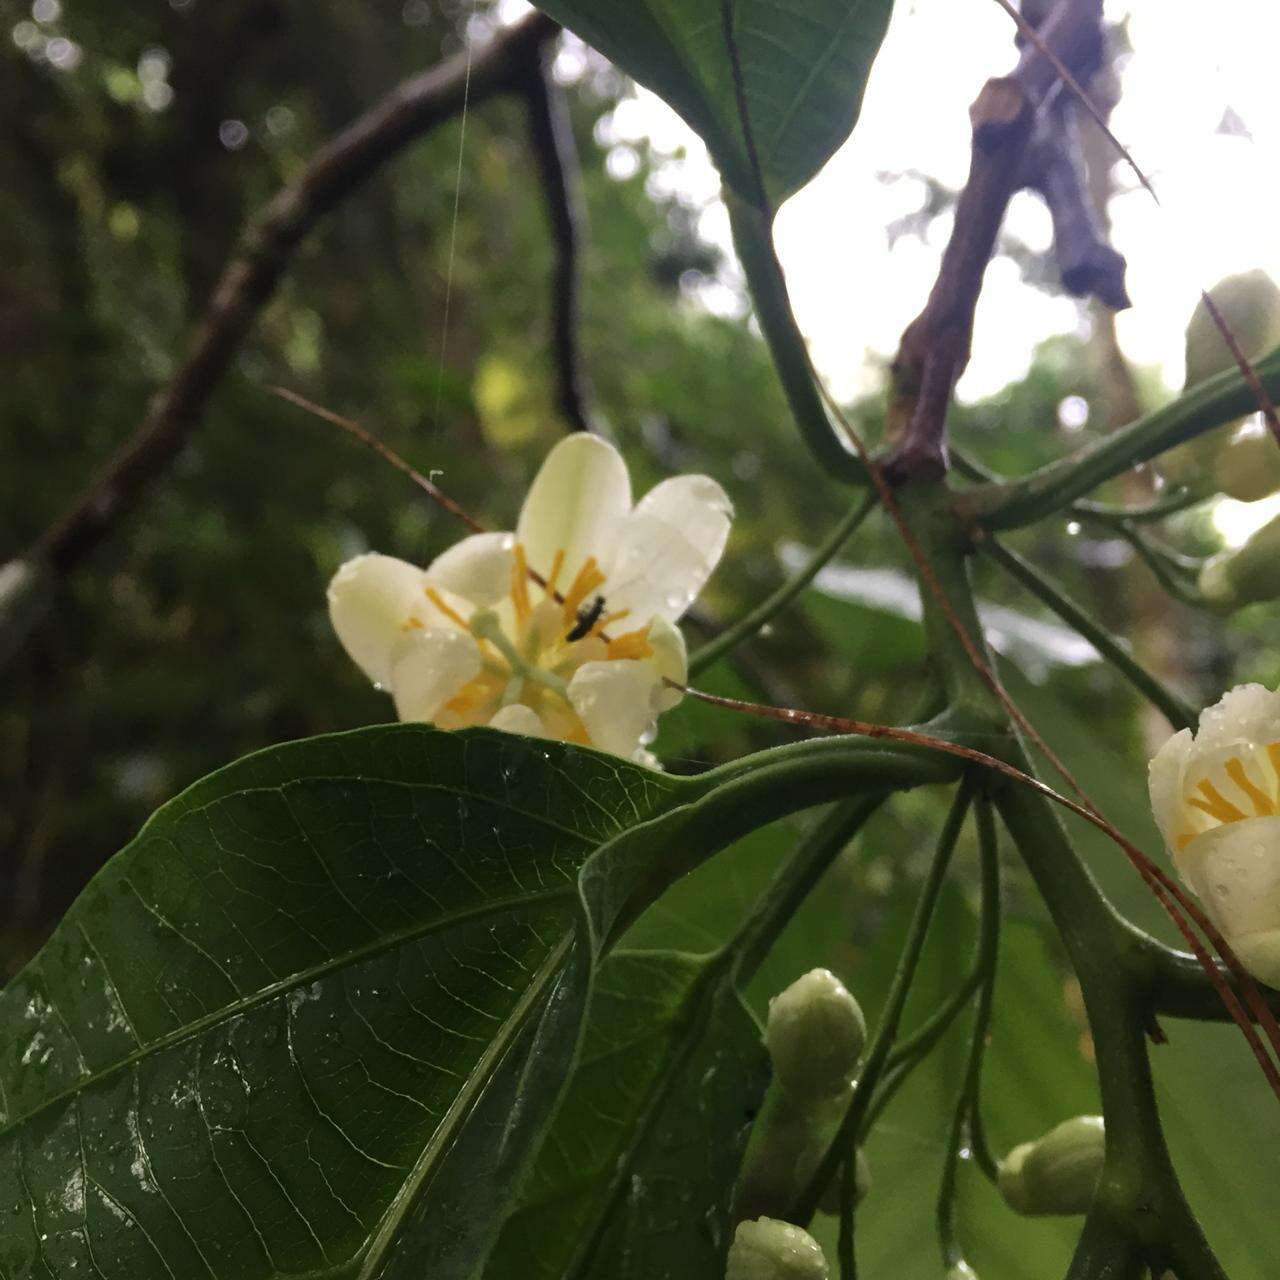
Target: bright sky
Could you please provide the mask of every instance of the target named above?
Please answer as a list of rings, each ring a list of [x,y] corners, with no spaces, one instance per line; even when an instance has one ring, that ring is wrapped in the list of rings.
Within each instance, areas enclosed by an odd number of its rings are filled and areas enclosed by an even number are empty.
[[[1112,125],[1151,177],[1163,203],[1158,208],[1123,166],[1116,174],[1123,193],[1113,201],[1114,241],[1127,258],[1134,308],[1119,318],[1120,340],[1132,361],[1157,366],[1171,390],[1181,385],[1183,330],[1201,288],[1231,273],[1261,265],[1280,280],[1280,170],[1272,163],[1280,144],[1273,61],[1280,46],[1280,7],[1257,0],[1107,0],[1107,15],[1128,22],[1134,53],[1124,66],[1122,99]],[[955,188],[963,183],[969,155],[968,106],[986,77],[1012,66],[1011,23],[992,0],[899,0],[888,37],[873,70],[861,119],[852,137],[813,182],[780,210],[776,234],[796,311],[819,369],[841,397],[880,386],[876,363],[893,352],[902,329],[918,310],[935,276],[951,219],[939,219],[926,243],[907,235],[890,250],[884,228],[920,205],[923,186],[913,178],[885,184],[877,174],[917,169]],[[987,395],[1024,373],[1037,341],[1081,326],[1081,312],[1071,299],[1049,297],[1021,283],[1013,263],[1000,259],[989,270],[978,319],[973,359],[958,389],[964,399]],[[667,153],[684,146],[688,158],[661,168],[656,184],[707,206],[700,227],[714,241],[728,247],[727,217],[716,199],[717,179],[697,138],[657,99],[644,91],[614,112],[599,140],[615,145],[608,164],[621,177],[635,170],[628,142],[645,136]],[[1035,249],[1049,246],[1049,217],[1037,198],[1023,194],[1011,207],[1008,229]],[[1226,504],[1216,521],[1232,542],[1277,511],[1273,504]],[[1251,137],[1219,131],[1228,107]],[[732,310],[738,298],[713,291],[707,303]]]

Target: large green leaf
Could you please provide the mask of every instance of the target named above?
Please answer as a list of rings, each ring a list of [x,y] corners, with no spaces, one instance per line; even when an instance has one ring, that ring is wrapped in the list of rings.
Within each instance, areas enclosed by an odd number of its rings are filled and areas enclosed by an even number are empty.
[[[9,1214],[0,1244],[0,1275],[143,1277],[208,1275],[217,1280],[264,1280],[297,1273],[376,1280],[465,1280],[483,1264],[573,1061],[592,968],[628,922],[684,872],[759,824],[865,785],[880,789],[948,778],[953,761],[885,743],[805,742],[693,779],[678,779],[589,750],[480,730],[448,735],[421,725],[391,726],[308,740],[256,754],[212,776],[164,808],[92,882],[41,953],[0,996],[0,1207]]]
[[[0,1274],[109,1277],[464,1276],[482,1252],[572,1059],[590,959],[579,938],[579,869],[618,832],[698,795],[700,786],[590,752],[484,732],[450,736],[419,726],[391,726],[273,748],[217,773],[165,807],[89,886],[43,951],[0,997]]]
[[[752,1117],[763,1095],[768,1069],[759,1028],[738,997],[725,959],[664,952],[620,952],[602,965],[593,994],[581,1058],[527,1187],[491,1261],[490,1280],[718,1280],[723,1273],[733,1186]]]
[[[725,22],[732,24],[752,136],[770,197],[777,204],[809,180],[848,136],[857,120],[869,71],[887,27],[893,0],[658,0],[542,0],[540,7],[589,42],[637,80],[663,97],[702,136],[727,183],[751,201],[757,189],[741,124]]]

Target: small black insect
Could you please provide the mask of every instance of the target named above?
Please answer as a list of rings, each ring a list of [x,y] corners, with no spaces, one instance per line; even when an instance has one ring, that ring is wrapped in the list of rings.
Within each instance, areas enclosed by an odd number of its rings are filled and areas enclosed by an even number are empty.
[[[603,595],[597,595],[591,604],[578,611],[575,626],[565,635],[566,642],[575,642],[584,638],[589,634],[602,615],[605,607],[605,599]]]

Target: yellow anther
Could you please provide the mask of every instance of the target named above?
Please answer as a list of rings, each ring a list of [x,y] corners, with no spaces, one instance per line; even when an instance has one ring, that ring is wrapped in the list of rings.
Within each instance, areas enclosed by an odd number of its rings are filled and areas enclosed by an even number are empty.
[[[414,629],[422,629],[423,625],[421,621],[416,617],[411,616],[402,625],[401,630],[406,631]]]
[[[605,582],[605,576],[599,569],[595,557],[588,557],[579,570],[568,590],[563,601],[563,617],[566,625],[571,625],[575,621],[579,607],[589,594]]]
[[[544,591],[548,597],[554,597],[559,576],[563,568],[565,557],[565,551],[561,548],[556,551],[550,571],[545,580]]]
[[[647,627],[641,627],[613,638],[608,642],[606,656],[608,660],[621,659],[639,659],[653,655],[653,649],[647,638]]]
[[[1258,816],[1271,816],[1277,811],[1274,801],[1254,783],[1247,773],[1239,757],[1232,757],[1225,765],[1226,773],[1239,788],[1248,795]]]
[[[1211,781],[1204,779],[1196,785],[1204,799],[1195,796],[1189,797],[1187,803],[1214,818],[1221,823],[1228,823],[1241,820],[1246,817],[1245,813],[1225,798],[1221,794]]]
[[[513,561],[511,575],[511,595],[518,621],[523,624],[528,617],[531,610],[528,588],[528,566],[522,544],[516,543],[513,550]]]
[[[464,630],[468,630],[468,624],[457,611],[442,598],[436,588],[429,586],[425,588],[426,596],[446,618]]]
[[[622,609],[613,612],[607,613],[596,622],[589,634],[602,634],[604,628],[611,623],[618,621],[631,615],[631,609]]]

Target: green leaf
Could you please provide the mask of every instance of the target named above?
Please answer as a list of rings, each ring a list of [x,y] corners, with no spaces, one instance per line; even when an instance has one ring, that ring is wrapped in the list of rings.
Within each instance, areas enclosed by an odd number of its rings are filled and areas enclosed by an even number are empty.
[[[870,68],[887,28],[893,0],[637,0],[544,0],[539,6],[668,102],[705,141],[725,181],[750,203],[758,191],[740,121],[730,48],[726,40],[726,9],[730,15],[751,129],[765,184],[775,206],[811,179],[851,132],[856,122]]]
[[[572,1060],[591,960],[578,922],[588,916],[601,936],[627,899],[624,857],[595,877],[585,914],[578,873],[619,832],[697,796],[701,786],[595,753],[486,732],[449,735],[409,724],[309,740],[257,754],[210,777],[164,808],[89,886],[40,955],[0,994],[0,1275],[263,1278],[298,1273],[370,1277],[468,1276],[484,1253]],[[664,831],[652,824],[627,855],[639,867]]]
[[[734,991],[724,959],[665,952],[621,952],[604,961],[593,994],[581,1057],[517,1212],[508,1223],[486,1274],[495,1280],[720,1280],[728,1242],[732,1191],[751,1121],[767,1083],[768,1068],[759,1028]]]

